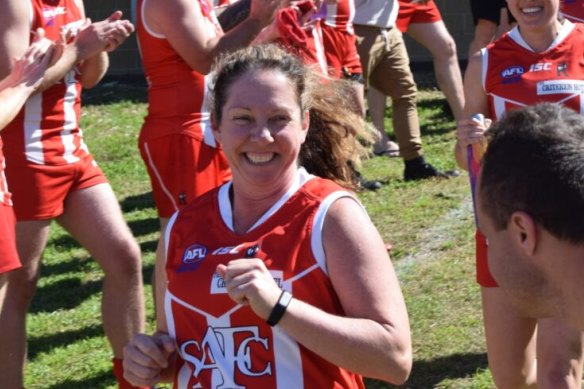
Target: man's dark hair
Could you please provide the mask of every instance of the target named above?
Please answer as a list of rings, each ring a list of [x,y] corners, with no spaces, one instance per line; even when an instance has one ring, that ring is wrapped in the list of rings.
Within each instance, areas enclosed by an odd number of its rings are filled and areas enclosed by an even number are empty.
[[[481,200],[482,208],[491,218],[497,231],[505,229],[513,212],[520,211],[525,212],[552,234],[561,239],[575,243],[584,243],[584,117],[573,111],[558,104],[545,103],[509,112],[488,130],[489,146],[484,157],[478,192]]]

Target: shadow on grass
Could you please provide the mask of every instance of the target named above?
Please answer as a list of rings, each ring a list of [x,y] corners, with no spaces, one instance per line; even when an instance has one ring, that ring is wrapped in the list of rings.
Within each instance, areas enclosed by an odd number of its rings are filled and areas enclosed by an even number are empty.
[[[97,337],[101,337],[104,335],[102,325],[90,325],[77,330],[72,330],[60,332],[56,332],[50,335],[39,337],[29,338],[28,345],[28,356],[32,361],[39,353],[48,352],[56,348],[63,347],[81,340]]]
[[[49,285],[38,288],[30,308],[29,312],[33,313],[50,312],[62,309],[72,309],[82,304],[85,300],[102,291],[102,279],[94,281],[85,282],[76,277],[64,279]],[[73,261],[55,266],[48,272],[43,271],[43,275],[56,274],[60,274],[80,269],[71,268],[79,261]],[[153,264],[143,265],[142,271],[143,273],[143,279],[146,284],[150,284],[154,266]],[[157,242],[150,242],[149,250],[155,251]]]
[[[366,380],[366,387],[369,389],[387,389],[391,388],[410,389],[425,389],[434,388],[443,381],[447,379],[460,379],[474,375],[478,369],[487,369],[487,357],[486,353],[470,353],[468,354],[455,354],[431,360],[418,361],[414,362],[412,372],[406,384],[399,386],[394,386],[380,381],[372,380]]]
[[[111,372],[107,371],[100,374],[89,379],[84,379],[74,380],[72,379],[64,381],[60,383],[45,387],[47,389],[77,389],[81,388],[86,389],[103,389],[104,387],[111,386],[115,384],[115,380]]]
[[[140,79],[132,80],[128,83],[123,83],[115,81],[108,81],[101,83],[94,88],[88,90],[84,90],[82,96],[83,105],[87,106],[91,105],[95,106],[104,105],[121,102],[146,103],[147,101],[147,86],[144,79]]]
[[[123,213],[136,211],[145,209],[154,208],[154,203],[152,195],[152,192],[149,192],[127,197],[120,202]]]
[[[87,299],[93,295],[100,292],[102,288],[102,280],[84,282],[78,278],[67,278],[49,285],[38,288],[30,308],[29,312],[34,313],[44,313],[51,312],[62,309],[71,309],[77,307]]]
[[[156,232],[160,230],[160,226],[158,218],[146,218],[148,219],[135,220],[127,223],[131,230],[134,237],[138,237]]]

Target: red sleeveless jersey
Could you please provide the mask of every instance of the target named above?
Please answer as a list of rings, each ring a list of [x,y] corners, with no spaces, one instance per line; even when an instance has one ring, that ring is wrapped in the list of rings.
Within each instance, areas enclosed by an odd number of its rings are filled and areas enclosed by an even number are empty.
[[[144,18],[144,8],[147,0],[139,0],[137,4],[137,35],[143,67],[148,83],[148,112],[140,134],[141,141],[148,141],[163,136],[174,134],[187,134],[203,141],[209,145],[215,147],[216,143],[211,131],[211,127],[208,96],[211,75],[204,75],[193,70],[173,48],[165,36],[156,33],[150,29]],[[211,3],[206,0],[193,0],[194,5],[199,8],[205,19],[207,33],[210,37],[223,34],[217,20]]]
[[[79,126],[81,89],[79,72],[76,67],[68,73],[64,78],[46,90],[30,97],[16,118],[3,130],[2,135],[5,144],[9,145],[4,149],[8,164],[21,164],[29,162],[46,165],[61,165],[76,162],[88,154]],[[74,0],[60,0],[54,1],[30,0],[31,6],[31,32],[40,27],[44,28],[47,38],[51,40],[59,40],[61,31],[69,30],[74,34],[84,22],[81,18],[81,12]]]
[[[580,23],[584,22],[584,0],[562,0],[560,10],[560,14],[566,18],[574,22],[580,22]]]
[[[519,29],[515,28],[482,51],[483,86],[488,96],[491,118],[496,121],[506,110],[534,105],[541,102],[554,102],[562,104],[584,115],[584,103],[583,99],[584,81],[584,25],[574,24],[566,20],[563,25],[559,34],[552,44],[545,52],[537,53],[530,49],[519,33]]]
[[[342,307],[328,277],[322,242],[322,225],[327,209],[335,199],[350,195],[333,182],[308,175],[304,170],[300,170],[294,185],[246,234],[235,234],[232,228],[231,207],[229,196],[229,183],[200,197],[173,217],[166,232],[167,252],[166,270],[168,282],[165,300],[166,317],[170,334],[176,341],[179,352],[174,387],[182,389],[195,387],[214,388],[365,388],[361,377],[329,363],[296,342],[277,326],[271,327],[253,313],[249,307],[236,304],[227,294],[223,280],[215,273],[216,266],[245,256],[246,249],[258,245],[260,250],[252,256],[263,259],[279,286],[293,293],[294,297],[332,314],[343,315]]]

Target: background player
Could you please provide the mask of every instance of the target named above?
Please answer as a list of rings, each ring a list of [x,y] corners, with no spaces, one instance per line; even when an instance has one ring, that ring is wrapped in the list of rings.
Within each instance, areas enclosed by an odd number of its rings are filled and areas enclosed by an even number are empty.
[[[3,131],[4,148],[7,164],[6,175],[12,191],[17,222],[16,231],[17,248],[23,267],[9,273],[0,315],[0,382],[7,388],[23,388],[23,368],[26,357],[26,314],[37,285],[42,254],[48,239],[51,220],[55,219],[85,248],[104,270],[102,313],[105,333],[113,349],[115,372],[122,388],[129,387],[121,375],[123,347],[133,334],[143,329],[144,313],[140,250],[124,220],[117,200],[105,177],[85,145],[79,125],[81,88],[94,87],[106,72],[108,65],[108,52],[116,49],[134,31],[131,23],[122,19],[119,10],[103,21],[90,24],[85,17],[83,3],[78,0],[60,0],[49,2],[38,0],[0,0],[0,77],[7,75],[12,67],[12,58],[22,56],[30,43],[31,29],[44,28],[47,39],[64,42],[63,53],[46,72],[36,94],[28,99],[22,111]]]
[[[542,101],[559,102],[583,115],[580,88],[584,75],[584,66],[581,59],[584,55],[584,49],[581,43],[584,36],[584,29],[566,20],[558,20],[559,0],[546,0],[534,4],[517,0],[508,0],[507,4],[518,25],[507,34],[471,58],[465,76],[466,114],[468,118],[458,123],[456,157],[460,167],[467,168],[467,145],[482,142],[485,125],[470,118],[478,113],[495,121],[500,119],[506,111],[532,105]],[[495,383],[498,387],[570,387],[579,388],[582,374],[582,334],[556,319],[545,319],[539,320],[523,317],[513,308],[506,293],[500,289],[489,271],[487,259],[487,245],[483,235],[477,231],[477,279],[481,287],[482,303],[489,364]]]

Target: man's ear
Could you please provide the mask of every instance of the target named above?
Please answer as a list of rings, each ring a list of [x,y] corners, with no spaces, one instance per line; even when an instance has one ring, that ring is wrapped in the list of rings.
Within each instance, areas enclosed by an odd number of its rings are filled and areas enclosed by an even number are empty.
[[[531,255],[535,253],[538,243],[539,238],[537,234],[538,230],[537,225],[533,218],[528,213],[517,211],[511,215],[508,226],[509,231],[511,232],[515,241],[519,247],[522,247],[526,254]]]

